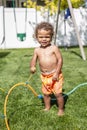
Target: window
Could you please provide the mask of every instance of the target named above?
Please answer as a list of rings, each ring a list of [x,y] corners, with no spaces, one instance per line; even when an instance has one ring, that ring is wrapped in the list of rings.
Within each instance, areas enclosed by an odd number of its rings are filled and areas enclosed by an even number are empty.
[[[24,2],[21,2],[21,7],[24,7]]]
[[[8,8],[13,7],[15,6],[15,1],[13,0],[7,0],[6,3],[6,7],[10,7]]]
[[[44,0],[37,0],[37,5],[40,6],[45,6],[45,4]]]

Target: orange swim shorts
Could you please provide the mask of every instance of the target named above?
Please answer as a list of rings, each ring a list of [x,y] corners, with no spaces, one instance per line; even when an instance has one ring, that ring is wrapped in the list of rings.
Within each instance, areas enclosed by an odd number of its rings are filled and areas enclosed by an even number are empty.
[[[42,74],[41,74],[42,88],[43,95],[44,94],[50,94],[54,93],[55,94],[62,93],[63,77],[63,75],[61,72],[59,76],[59,80],[57,81],[52,81],[52,78],[54,73],[53,73],[48,75]]]

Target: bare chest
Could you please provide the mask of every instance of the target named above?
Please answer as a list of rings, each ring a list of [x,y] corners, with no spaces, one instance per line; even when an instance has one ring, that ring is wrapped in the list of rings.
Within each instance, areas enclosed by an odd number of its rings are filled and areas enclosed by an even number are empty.
[[[41,50],[41,51],[38,56],[39,61],[40,65],[47,65],[48,67],[49,63],[51,65],[57,62],[56,61],[55,53],[50,49],[48,50],[49,49],[45,50]]]
[[[40,54],[39,55],[40,60],[42,58],[44,58],[44,60],[52,57],[53,55],[54,57],[54,55],[53,51],[49,50],[41,50]]]

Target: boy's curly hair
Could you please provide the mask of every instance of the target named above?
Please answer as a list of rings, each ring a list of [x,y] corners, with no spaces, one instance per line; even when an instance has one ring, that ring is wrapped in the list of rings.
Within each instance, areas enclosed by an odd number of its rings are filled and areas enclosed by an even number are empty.
[[[48,31],[49,29],[51,33],[51,37],[52,37],[54,33],[54,29],[52,25],[50,23],[46,22],[42,22],[38,24],[37,25],[35,29],[35,36],[37,39],[38,31],[39,30],[43,29]]]

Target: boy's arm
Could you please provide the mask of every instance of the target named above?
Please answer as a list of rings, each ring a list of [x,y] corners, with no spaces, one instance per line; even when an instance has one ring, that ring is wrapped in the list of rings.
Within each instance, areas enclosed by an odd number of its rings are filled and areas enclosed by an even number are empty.
[[[36,71],[36,67],[37,57],[36,49],[35,48],[33,56],[30,63],[30,72],[33,73]]]
[[[57,64],[56,72],[53,77],[54,81],[55,79],[58,80],[58,77],[61,71],[63,63],[63,59],[60,51],[56,46],[55,48],[55,54],[58,61]]]
[[[63,63],[63,59],[60,51],[58,48],[58,53],[56,53],[57,59],[58,59],[57,68],[56,70],[58,74],[60,74],[62,67]]]

